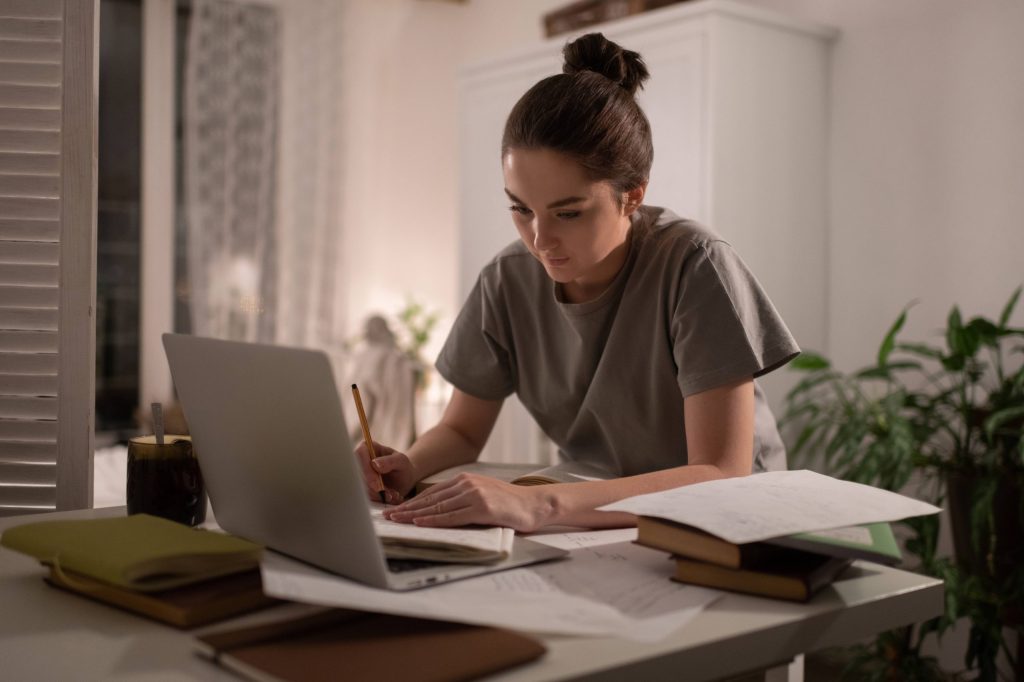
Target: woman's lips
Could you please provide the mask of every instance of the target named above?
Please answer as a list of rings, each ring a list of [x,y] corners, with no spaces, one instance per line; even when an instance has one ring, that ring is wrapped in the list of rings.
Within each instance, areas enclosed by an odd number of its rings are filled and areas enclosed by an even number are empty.
[[[544,260],[545,263],[552,267],[559,267],[565,265],[569,261],[569,257],[561,257],[557,258],[549,257],[545,257]]]

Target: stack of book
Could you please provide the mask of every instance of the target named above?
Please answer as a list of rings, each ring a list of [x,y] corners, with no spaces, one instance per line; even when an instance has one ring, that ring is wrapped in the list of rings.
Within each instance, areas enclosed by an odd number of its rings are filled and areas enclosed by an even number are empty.
[[[222,533],[191,528],[168,520],[143,514],[126,517],[67,521],[48,521],[25,524],[8,529],[0,538],[0,545],[33,557],[49,568],[46,580],[51,585],[182,628],[191,628],[279,602],[263,594],[258,567],[262,549],[259,545]]]
[[[820,589],[832,583],[855,558],[893,565],[899,563],[901,555],[890,525],[885,522],[791,535],[754,542],[737,544],[691,526],[652,516],[639,516],[637,543],[671,553],[676,564],[674,581],[792,601],[807,601]]]

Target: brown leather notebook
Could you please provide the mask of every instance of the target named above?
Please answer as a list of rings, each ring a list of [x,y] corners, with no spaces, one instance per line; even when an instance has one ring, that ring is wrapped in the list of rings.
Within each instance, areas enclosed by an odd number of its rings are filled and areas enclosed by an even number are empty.
[[[546,652],[545,646],[533,638],[503,629],[405,617],[336,609],[288,621],[210,634],[198,638],[201,654],[252,680],[319,681],[346,679],[380,682],[452,682],[473,679],[537,659]]]

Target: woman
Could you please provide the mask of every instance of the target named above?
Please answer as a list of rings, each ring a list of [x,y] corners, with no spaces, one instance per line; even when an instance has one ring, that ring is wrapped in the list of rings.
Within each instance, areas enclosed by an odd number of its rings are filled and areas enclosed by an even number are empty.
[[[598,506],[627,497],[760,470],[785,468],[785,453],[771,414],[754,379],[784,364],[800,351],[762,289],[728,244],[713,232],[662,209],[642,205],[653,157],[650,126],[633,95],[649,75],[639,55],[591,33],[566,46],[564,73],[541,80],[518,101],[507,119],[501,153],[506,193],[520,241],[504,249],[483,269],[438,358],[437,369],[455,388],[440,424],[423,434],[405,454],[381,445],[372,464],[363,445],[358,449],[371,499],[377,498],[377,473],[383,477],[391,520],[427,526],[502,525],[526,532],[551,524],[604,527],[634,524],[632,515],[595,511]],[[608,471],[613,479],[523,488],[479,475],[464,474],[405,501],[417,481],[441,469],[475,460],[491,432],[504,398],[514,391],[564,457]]]

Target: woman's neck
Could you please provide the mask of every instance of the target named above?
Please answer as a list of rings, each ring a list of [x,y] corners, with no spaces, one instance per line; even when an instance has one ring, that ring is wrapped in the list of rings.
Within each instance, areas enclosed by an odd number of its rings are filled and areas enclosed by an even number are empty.
[[[603,294],[615,279],[626,263],[630,249],[632,231],[630,217],[623,217],[625,223],[623,237],[619,244],[615,247],[585,276],[563,284],[563,294],[568,302],[577,304],[591,301]]]

